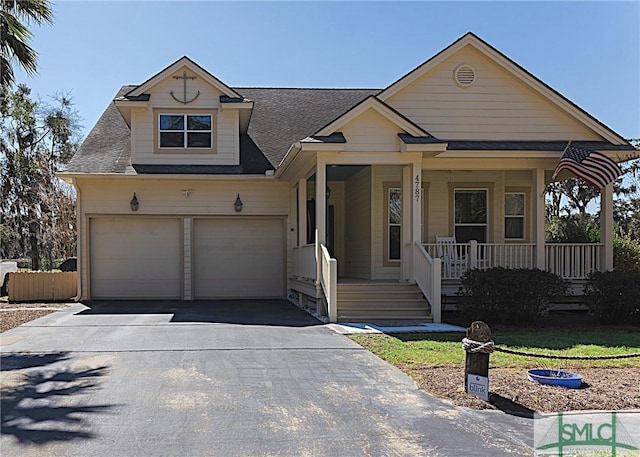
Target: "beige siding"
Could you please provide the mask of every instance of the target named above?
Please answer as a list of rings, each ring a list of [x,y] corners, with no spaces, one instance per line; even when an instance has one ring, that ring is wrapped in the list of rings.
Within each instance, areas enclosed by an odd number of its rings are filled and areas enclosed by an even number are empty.
[[[345,228],[346,242],[345,253],[346,261],[345,274],[349,277],[367,279],[371,279],[371,167],[367,167],[348,179],[345,183]]]
[[[239,163],[239,114],[237,109],[222,109],[219,99],[221,92],[201,79],[187,81],[187,97],[191,98],[200,90],[200,94],[196,100],[186,105],[175,101],[170,94],[171,90],[178,99],[183,99],[183,82],[172,77],[182,75],[183,69],[157,84],[149,92],[151,96],[148,109],[133,109],[131,113],[131,130],[132,164],[176,164],[209,165],[233,165]],[[157,116],[158,112],[179,113],[186,109],[206,109],[213,115],[215,127],[214,136],[215,147],[211,153],[154,153],[154,144],[157,134]]]
[[[382,280],[385,279],[400,279],[400,262],[394,263],[386,262],[387,254],[384,248],[385,244],[385,239],[388,235],[387,227],[385,227],[385,215],[387,198],[385,194],[385,184],[397,184],[401,189],[402,173],[400,166],[372,166],[373,177],[372,181],[373,185],[373,223],[372,234],[373,238],[372,242],[373,256],[373,274],[372,279]]]
[[[489,221],[488,234],[488,242],[502,242],[503,234],[503,205],[504,173],[500,171],[423,171],[422,181],[429,186],[428,199],[429,214],[426,219],[428,237],[423,242],[434,243],[436,236],[453,236],[452,194],[451,187],[458,183],[461,187],[474,188],[490,188],[489,196],[488,217]]]
[[[600,140],[599,136],[573,119],[477,51],[467,47],[450,57],[406,88],[395,94],[386,102],[436,137],[447,139],[501,140]],[[475,69],[476,79],[471,86],[464,88],[457,85],[453,78],[453,71],[461,64],[469,64]]]
[[[403,133],[403,130],[398,127],[373,109],[369,109],[360,115],[355,119],[347,123],[341,130],[347,141],[345,145],[345,151],[383,152],[396,151],[400,150],[400,141],[397,133]]]
[[[131,214],[129,203],[135,191],[140,204],[138,214],[219,215],[236,215],[233,205],[238,193],[243,203],[242,215],[287,215],[289,210],[288,191],[288,184],[270,180],[266,181],[226,180],[217,181],[193,180],[141,180],[131,179],[109,180],[89,180],[83,185],[83,212],[88,213],[116,213]],[[187,198],[182,190],[190,190],[191,194]]]

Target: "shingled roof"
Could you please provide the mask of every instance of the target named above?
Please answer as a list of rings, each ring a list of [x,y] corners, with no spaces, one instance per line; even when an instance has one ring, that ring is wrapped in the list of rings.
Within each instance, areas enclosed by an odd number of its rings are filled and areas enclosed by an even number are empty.
[[[247,136],[241,136],[240,166],[192,166],[187,164],[179,166],[143,166],[131,164],[130,130],[112,100],[66,168],[67,173],[104,173],[159,174],[173,173],[188,174],[261,174],[267,170],[276,168],[292,144],[311,135],[365,98],[377,93],[380,89],[311,89],[289,88],[233,88],[242,96],[255,102]],[[127,85],[121,88],[113,99],[120,98],[136,87]]]

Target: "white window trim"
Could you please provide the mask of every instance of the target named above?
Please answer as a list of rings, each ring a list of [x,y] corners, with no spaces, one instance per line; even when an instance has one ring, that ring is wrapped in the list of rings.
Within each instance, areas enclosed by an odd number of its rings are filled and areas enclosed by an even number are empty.
[[[214,145],[214,137],[213,133],[214,127],[214,119],[212,114],[208,113],[204,114],[167,112],[160,112],[157,117],[158,133],[158,149],[165,150],[187,150],[191,151],[200,150],[212,150]],[[205,133],[209,131],[211,145],[208,147],[187,147],[187,133]],[[170,116],[183,116],[184,122],[184,130],[161,130],[161,115]],[[188,130],[187,126],[188,124],[187,116],[206,116],[210,117],[210,123],[211,127],[210,130]],[[162,146],[161,139],[161,134],[168,132],[183,132],[183,147],[169,146]]]
[[[505,197],[504,201],[505,205],[504,212],[504,222],[506,226],[506,220],[508,218],[520,218],[523,220],[522,227],[522,237],[507,237],[506,228],[504,234],[505,240],[509,240],[521,241],[526,239],[526,228],[527,200],[527,196],[525,192],[519,192],[512,191],[503,193]],[[523,195],[523,215],[506,215],[506,195],[513,195]]]

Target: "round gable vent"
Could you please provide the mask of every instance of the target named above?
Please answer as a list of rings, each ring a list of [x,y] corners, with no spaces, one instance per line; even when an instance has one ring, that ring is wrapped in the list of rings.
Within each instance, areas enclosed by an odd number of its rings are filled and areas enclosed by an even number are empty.
[[[457,67],[454,71],[454,79],[457,84],[462,87],[469,87],[474,83],[475,79],[475,71],[471,66],[466,64],[462,64]]]

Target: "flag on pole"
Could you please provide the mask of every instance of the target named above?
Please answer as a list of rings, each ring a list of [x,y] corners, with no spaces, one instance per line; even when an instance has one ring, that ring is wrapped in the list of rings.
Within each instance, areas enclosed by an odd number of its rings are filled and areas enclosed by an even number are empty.
[[[601,153],[573,146],[569,142],[552,176],[553,180],[563,170],[568,170],[594,187],[601,189],[623,174],[622,170],[616,163]]]

